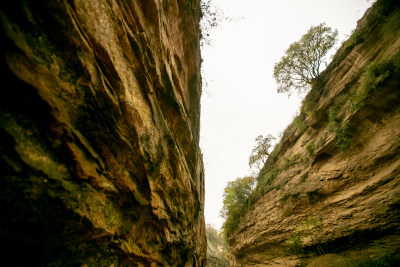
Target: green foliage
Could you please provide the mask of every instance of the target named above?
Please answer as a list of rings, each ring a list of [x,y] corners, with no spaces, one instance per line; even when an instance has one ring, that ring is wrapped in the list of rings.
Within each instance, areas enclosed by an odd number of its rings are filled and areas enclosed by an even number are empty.
[[[323,255],[325,253],[324,252],[321,245],[320,234],[322,232],[323,228],[321,218],[312,218],[310,215],[307,220],[303,221],[302,222],[302,226],[301,230],[304,235],[311,237],[311,239],[314,245],[315,249],[319,255]]]
[[[286,170],[292,166],[293,164],[293,162],[291,158],[284,158],[284,162],[283,169]]]
[[[291,157],[285,158],[284,160],[284,164],[283,169],[286,170],[291,167],[295,165],[300,157],[300,154],[296,154]]]
[[[256,202],[262,196],[267,193],[271,190],[273,189],[273,183],[276,177],[281,171],[279,168],[274,168],[270,170],[267,169],[267,168],[263,168],[260,172],[257,178],[257,184],[255,188],[250,195],[248,204],[250,206]]]
[[[216,229],[210,224],[206,224],[205,229],[206,229],[206,233],[207,241],[213,243],[211,244],[221,245],[219,244],[224,245],[224,241],[225,241],[222,235],[219,234],[217,229]]]
[[[273,151],[270,154],[269,158],[274,161],[277,160],[277,156],[281,153],[283,144],[282,140],[281,142],[280,142],[275,146]]]
[[[217,230],[209,224],[206,224],[207,251],[207,262],[213,266],[229,266],[228,251],[228,244],[227,244],[225,239],[221,233],[218,233],[218,230]]]
[[[370,97],[376,90],[377,88],[390,78],[400,74],[400,53],[396,53],[393,57],[389,59],[379,63],[375,62],[370,63],[365,70],[361,79],[361,84],[353,97],[354,101],[353,110],[357,110],[362,108],[366,103]]]
[[[306,115],[306,114],[302,112],[294,119],[294,123],[298,130],[300,134],[304,132],[307,128],[307,124],[305,123]]]
[[[251,154],[249,158],[249,165],[251,169],[254,165],[255,166],[260,170],[265,163],[269,155],[269,151],[268,151],[271,146],[271,141],[275,139],[271,134],[268,135],[264,137],[260,135],[255,139],[256,143],[255,147],[253,149]]]
[[[320,235],[323,229],[321,218],[313,218],[310,216],[305,220],[301,221],[302,225],[297,227],[295,232],[286,239],[285,245],[289,253],[294,254],[299,254],[303,253],[304,249],[304,245],[301,238],[310,237],[316,252],[320,255],[324,254],[321,244]]]
[[[304,252],[303,245],[302,240],[301,242],[301,237],[300,233],[296,231],[296,232],[288,237],[285,242],[286,249],[289,254],[301,254]]]
[[[310,141],[306,146],[307,151],[310,157],[314,156],[316,147],[314,142],[312,141]]]
[[[391,36],[395,35],[398,31],[400,27],[400,22],[399,24],[400,18],[399,6],[398,8],[397,6],[397,11],[394,15],[389,17],[390,18],[385,17],[385,23],[383,26],[383,35],[386,36]]]
[[[315,145],[316,149],[318,149],[322,147],[325,143],[326,141],[325,137],[321,138],[317,141]]]
[[[353,31],[349,39],[344,43],[345,47],[345,49],[350,49],[359,44],[363,42],[364,42],[365,38],[365,34],[362,30],[358,29],[357,29]]]
[[[316,80],[316,81],[313,85],[311,90],[310,90],[302,101],[301,112],[306,114],[309,117],[313,117],[314,115],[313,111],[316,107],[317,102],[319,99],[321,95],[321,84],[320,80]]]
[[[307,33],[303,35],[300,40],[291,44],[279,62],[275,64],[273,76],[278,84],[278,93],[286,93],[290,96],[293,91],[303,92],[309,90],[314,80],[318,78],[320,73],[320,67],[322,62],[326,62],[324,58],[329,50],[333,47],[337,40],[338,32],[325,25],[325,23],[318,24],[320,25],[310,27]]]
[[[334,144],[335,147],[344,153],[345,152],[349,149],[351,145],[353,140],[349,124],[345,122],[344,122],[342,117],[338,115],[338,111],[337,108],[331,108],[329,111],[329,126],[328,130],[336,135],[336,140]]]
[[[224,190],[223,199],[223,207],[221,211],[221,215],[225,220],[224,224],[222,228],[227,238],[237,227],[241,215],[246,211],[248,204],[248,199],[253,189],[255,179],[249,175],[248,177],[238,178],[234,181],[230,181],[227,186]]]
[[[277,168],[275,168],[271,170],[264,175],[260,177],[257,178],[259,178],[257,186],[258,185],[264,185],[264,187],[268,185],[271,185],[275,179],[278,174],[279,174],[281,170]]]
[[[363,42],[364,42],[363,32],[362,31],[358,29],[354,29],[350,37],[347,41],[347,46],[354,47],[354,46]]]
[[[288,168],[299,162],[300,156],[298,153],[292,157],[284,159],[286,163],[285,166],[277,167],[276,162],[278,160],[281,153],[284,148],[284,143],[287,139],[296,129],[293,123],[287,127],[283,133],[280,142],[276,145],[274,149],[270,154],[263,168],[261,169],[257,178],[257,184],[251,195],[249,199],[249,204],[250,206],[258,200],[262,196],[270,191],[275,188],[278,188],[279,185],[273,184],[276,177],[285,167]]]

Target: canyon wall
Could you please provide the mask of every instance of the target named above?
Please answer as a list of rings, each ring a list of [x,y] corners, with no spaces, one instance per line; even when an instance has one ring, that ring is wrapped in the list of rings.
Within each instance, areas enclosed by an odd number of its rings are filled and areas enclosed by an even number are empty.
[[[357,29],[338,51],[330,64],[315,83],[303,102],[301,112],[283,134],[281,142],[277,145],[257,178],[258,184],[249,200],[250,206],[241,219],[238,227],[231,237],[230,258],[232,266],[356,266],[360,263],[372,263],[385,260],[399,263],[400,239],[400,46],[400,8],[397,1],[376,1],[358,23]]]
[[[1,61],[2,95],[0,99],[1,203],[0,235],[3,246],[1,262],[8,262],[15,266],[204,266],[206,245],[203,214],[204,192],[204,174],[199,142],[199,125],[201,86],[200,66],[199,23],[201,13],[199,0],[76,0],[38,1],[16,0],[1,2],[2,50]]]

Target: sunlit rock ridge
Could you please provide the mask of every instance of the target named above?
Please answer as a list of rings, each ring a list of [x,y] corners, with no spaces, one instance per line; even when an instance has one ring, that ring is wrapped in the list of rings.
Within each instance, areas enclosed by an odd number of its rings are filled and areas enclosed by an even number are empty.
[[[201,93],[199,29],[200,9],[198,0],[80,0],[34,1],[15,0],[1,2],[0,18],[2,25],[2,49],[1,62],[2,92],[0,111],[1,220],[2,262],[9,262],[13,266],[204,266],[206,245],[203,214],[204,192],[204,174],[199,142],[200,97]]]
[[[241,218],[239,225],[230,239],[230,260],[232,266],[393,266],[373,264],[379,262],[399,260],[400,242],[400,56],[400,10],[398,1],[376,1],[358,23],[357,28],[349,39],[343,44],[304,100],[301,113],[285,131],[281,142],[275,148],[258,177],[258,185],[249,201],[249,208]]]

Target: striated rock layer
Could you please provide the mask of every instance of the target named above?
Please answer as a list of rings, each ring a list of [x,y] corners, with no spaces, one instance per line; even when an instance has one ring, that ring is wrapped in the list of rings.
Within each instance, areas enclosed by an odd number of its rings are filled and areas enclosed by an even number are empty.
[[[204,175],[199,143],[199,124],[201,85],[200,69],[199,30],[200,9],[198,0],[72,0],[40,1],[14,0],[1,3],[0,17],[2,24],[2,96],[0,100],[1,202],[0,235],[3,246],[1,262],[11,262],[13,266],[205,266],[205,238],[203,208],[204,194]]]
[[[294,266],[298,265],[321,266],[350,266],[366,259],[371,262],[383,256],[399,259],[400,243],[400,16],[400,7],[396,1],[378,1],[358,23],[358,27],[348,41],[344,43],[320,79],[304,100],[301,113],[288,128],[258,177],[258,184],[250,201],[255,201],[242,218],[238,228],[231,239],[230,258],[232,265],[239,266]]]

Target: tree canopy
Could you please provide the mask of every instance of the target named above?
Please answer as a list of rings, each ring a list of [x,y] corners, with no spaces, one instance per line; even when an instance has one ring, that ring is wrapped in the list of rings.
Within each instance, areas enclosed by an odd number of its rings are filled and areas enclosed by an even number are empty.
[[[228,251],[228,245],[225,239],[222,234],[210,224],[206,224],[205,229],[206,229],[207,249],[207,263],[211,266],[221,266],[219,267],[229,266]]]
[[[255,181],[254,177],[248,176],[242,178],[238,178],[234,181],[230,181],[224,190],[223,199],[223,207],[221,211],[221,215],[225,220],[223,227],[223,230],[226,236],[229,236],[237,226],[239,222],[240,217],[247,208],[247,202],[251,192],[252,192]]]
[[[271,141],[275,139],[271,134],[268,134],[268,135],[264,137],[260,135],[255,139],[256,143],[255,147],[253,149],[251,154],[249,158],[249,165],[251,169],[254,165],[255,166],[260,170],[265,163],[269,155],[269,148],[272,146]]]
[[[337,40],[338,30],[333,30],[324,23],[318,24],[320,25],[310,27],[307,33],[302,36],[300,40],[291,44],[279,62],[275,64],[273,76],[278,84],[278,93],[286,93],[290,96],[293,91],[304,92],[309,90],[314,80],[318,78],[320,74],[320,68],[323,61],[326,65],[326,62],[324,58],[329,50],[333,47]]]

